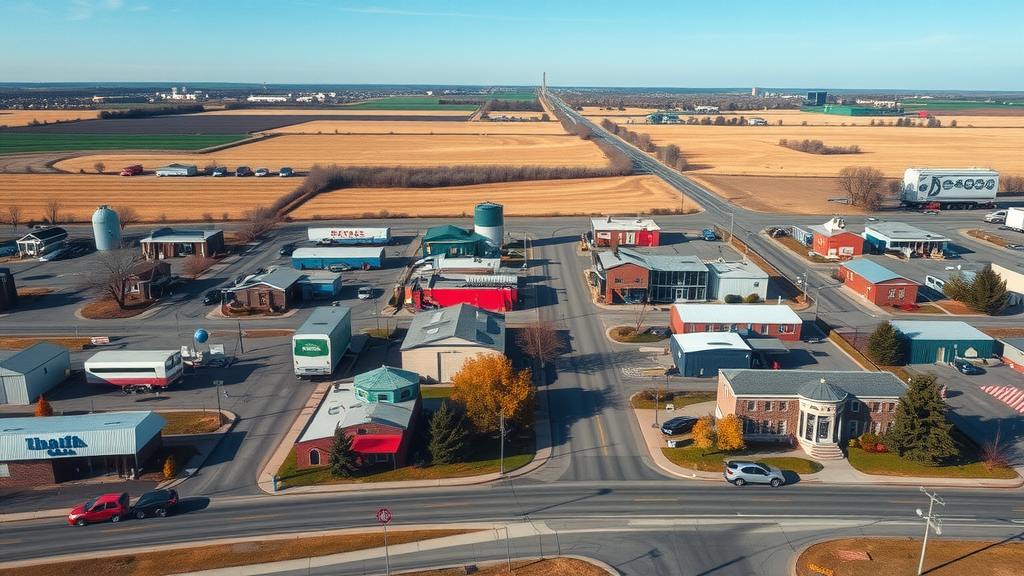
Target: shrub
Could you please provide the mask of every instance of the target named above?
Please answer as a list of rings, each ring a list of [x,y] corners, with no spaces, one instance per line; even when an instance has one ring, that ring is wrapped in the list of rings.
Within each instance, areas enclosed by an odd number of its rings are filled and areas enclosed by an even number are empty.
[[[50,404],[42,395],[40,395],[37,403],[35,413],[35,417],[45,417],[52,416],[53,412],[52,406]]]
[[[163,468],[163,472],[164,478],[169,480],[175,478],[178,473],[178,466],[173,455],[169,455],[164,462]]]
[[[665,389],[659,389],[647,388],[639,393],[639,398],[646,401],[655,402],[656,398],[658,402],[665,402],[674,399],[674,394]]]
[[[859,438],[859,444],[862,449],[868,452],[875,452],[880,441],[880,437],[874,433],[868,432],[863,434]]]
[[[856,438],[851,438],[848,443],[848,447],[851,448],[859,448],[860,446],[859,440]]]
[[[724,297],[724,302],[730,304],[740,303],[743,302],[743,298],[739,295],[733,294],[729,294]]]
[[[761,301],[760,296],[756,293],[752,293],[745,297],[743,300],[744,303],[757,303]]]

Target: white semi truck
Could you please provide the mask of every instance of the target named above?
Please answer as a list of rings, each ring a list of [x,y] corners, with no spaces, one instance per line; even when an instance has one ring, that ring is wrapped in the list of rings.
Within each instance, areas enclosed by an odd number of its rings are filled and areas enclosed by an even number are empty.
[[[997,193],[999,173],[993,170],[980,168],[952,169],[908,168],[905,172],[900,200],[906,206],[934,209],[974,209],[978,207],[992,207]]]

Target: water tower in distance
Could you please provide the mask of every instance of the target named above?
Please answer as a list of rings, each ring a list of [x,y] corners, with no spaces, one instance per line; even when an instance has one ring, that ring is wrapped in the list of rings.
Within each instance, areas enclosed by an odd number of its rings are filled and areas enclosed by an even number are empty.
[[[109,251],[119,246],[121,241],[121,230],[117,213],[111,209],[106,205],[102,205],[97,208],[92,217],[92,222],[97,250],[102,251]]]
[[[504,231],[503,222],[503,205],[488,202],[484,202],[475,206],[474,230],[476,233],[487,238],[489,244],[499,247],[503,244]]]

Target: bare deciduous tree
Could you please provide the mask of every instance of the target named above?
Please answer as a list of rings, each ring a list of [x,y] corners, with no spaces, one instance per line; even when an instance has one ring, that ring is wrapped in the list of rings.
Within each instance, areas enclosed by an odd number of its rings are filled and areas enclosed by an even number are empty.
[[[95,266],[95,272],[84,278],[81,288],[103,295],[110,296],[122,310],[126,307],[126,301],[133,269],[139,264],[141,257],[137,251],[125,248],[117,248],[109,251],[98,252],[94,258]]]
[[[215,263],[215,259],[206,256],[198,255],[190,255],[184,259],[182,268],[184,275],[193,279],[197,278]]]
[[[633,305],[632,309],[634,322],[634,332],[638,334],[640,333],[650,308],[649,307],[649,302],[645,301]]]
[[[4,219],[6,223],[11,224],[12,230],[16,230],[21,221],[22,213],[22,207],[13,204],[8,206]]]
[[[564,350],[564,344],[558,332],[556,324],[550,320],[539,320],[521,329],[516,338],[517,345],[529,355],[540,362],[542,370],[546,363],[554,361]]]
[[[120,228],[123,232],[127,226],[138,223],[141,219],[141,217],[137,210],[130,206],[126,206],[122,207],[118,207],[116,211],[118,215]]]
[[[243,234],[247,241],[251,241],[272,227],[276,221],[275,212],[270,208],[266,206],[258,206],[243,212],[243,217],[247,224]]]
[[[60,223],[60,211],[62,207],[61,201],[55,198],[47,201],[44,211],[44,218],[52,225],[56,225]]]
[[[845,167],[840,172],[837,178],[837,186],[848,195],[851,205],[863,206],[870,210],[878,210],[886,194],[885,180],[884,175],[880,170],[872,167]]]

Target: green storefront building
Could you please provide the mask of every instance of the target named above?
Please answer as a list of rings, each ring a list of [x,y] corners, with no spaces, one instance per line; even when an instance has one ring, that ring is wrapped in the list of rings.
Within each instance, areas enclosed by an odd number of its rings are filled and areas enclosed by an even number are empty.
[[[958,321],[904,321],[891,321],[891,325],[907,339],[908,354],[907,359],[909,364],[930,364],[940,362],[950,362],[956,359],[985,359],[992,358],[994,339],[966,323]]]

